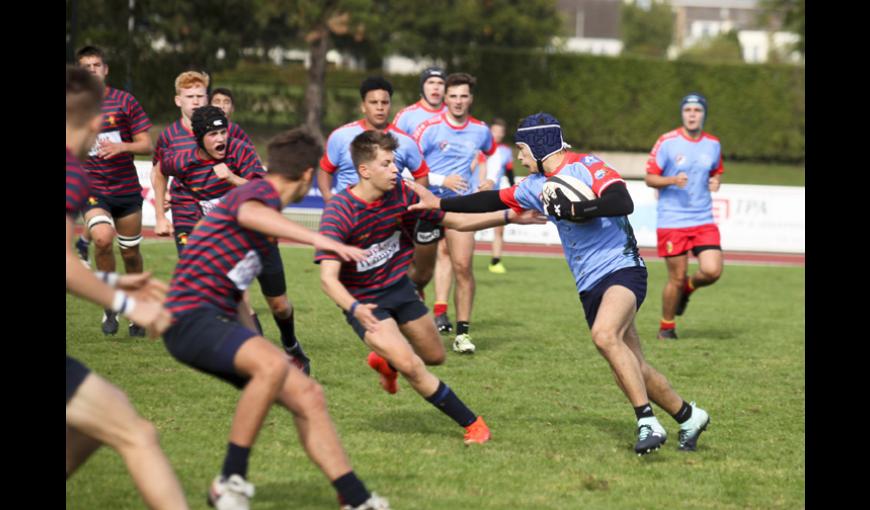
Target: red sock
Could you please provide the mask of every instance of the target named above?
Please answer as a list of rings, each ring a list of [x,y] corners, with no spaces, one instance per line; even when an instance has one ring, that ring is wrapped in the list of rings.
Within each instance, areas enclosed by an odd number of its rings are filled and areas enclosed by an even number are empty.
[[[668,321],[664,319],[661,319],[660,324],[660,330],[668,330],[675,329],[675,321]]]
[[[434,305],[434,314],[437,315],[442,315],[447,313],[448,303],[440,303],[436,302]]]
[[[695,289],[696,288],[692,285],[692,281],[691,278],[687,278],[686,282],[683,288],[683,293],[687,295],[691,294]]]

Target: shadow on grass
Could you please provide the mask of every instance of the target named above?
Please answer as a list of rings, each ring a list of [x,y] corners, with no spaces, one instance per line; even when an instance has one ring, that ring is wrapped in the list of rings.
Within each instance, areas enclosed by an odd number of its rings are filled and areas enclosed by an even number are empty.
[[[439,413],[421,397],[419,410],[394,410],[382,412],[370,417],[368,422],[374,430],[389,433],[397,434],[397,440],[401,440],[402,435],[420,434],[440,436],[446,438],[455,437],[457,425]]]
[[[747,333],[742,329],[730,327],[728,328],[684,328],[679,330],[679,336],[680,340],[731,340],[739,338]]]
[[[289,482],[260,484],[256,486],[256,492],[252,502],[258,510],[273,509],[298,508],[338,508],[337,501],[325,479],[321,482],[305,482],[293,483]],[[306,504],[299,507],[301,501]]]

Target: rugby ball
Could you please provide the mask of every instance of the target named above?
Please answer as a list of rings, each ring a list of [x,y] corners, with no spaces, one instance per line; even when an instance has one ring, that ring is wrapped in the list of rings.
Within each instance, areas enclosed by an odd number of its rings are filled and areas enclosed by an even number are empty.
[[[556,189],[560,189],[565,196],[570,200],[574,202],[592,200],[597,198],[591,188],[579,179],[568,175],[555,175],[548,178],[543,187],[542,192],[542,200],[545,210],[549,206],[550,202],[556,198]]]

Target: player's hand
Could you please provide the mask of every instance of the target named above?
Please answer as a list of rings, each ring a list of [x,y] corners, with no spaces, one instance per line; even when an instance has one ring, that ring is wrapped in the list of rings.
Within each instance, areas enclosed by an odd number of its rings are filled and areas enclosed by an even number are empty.
[[[548,220],[547,216],[535,210],[526,210],[518,214],[511,210],[509,213],[509,218],[511,223],[528,225],[531,224],[546,224]]]
[[[154,231],[157,236],[171,236],[174,232],[174,228],[171,222],[166,218],[164,214],[157,213],[155,216],[156,221]]]
[[[485,179],[478,189],[480,191],[484,191],[493,189],[495,183],[491,180],[489,179]]]
[[[555,217],[559,219],[570,218],[574,216],[573,204],[558,187],[555,191],[555,199],[551,199],[546,208],[546,211],[548,215]]]
[[[156,338],[166,330],[170,326],[172,317],[169,311],[156,301],[141,300],[137,300],[132,311],[124,314],[129,320],[140,326],[144,327],[151,338]]]
[[[228,166],[224,163],[219,163],[212,168],[217,177],[223,180],[227,180],[232,174]]]
[[[453,174],[445,178],[442,186],[450,189],[455,192],[461,192],[467,190],[467,184],[463,178],[457,174]]]
[[[440,209],[440,198],[437,197],[425,187],[415,182],[407,182],[406,184],[419,196],[420,201],[408,207],[408,211],[425,210],[436,210]]]
[[[709,178],[708,184],[708,188],[710,192],[718,192],[721,183],[719,175],[714,175]]]
[[[97,157],[104,159],[109,159],[117,156],[125,152],[130,152],[127,148],[127,144],[123,142],[116,143],[108,140],[103,140],[98,143]]]
[[[317,234],[312,245],[318,250],[334,252],[338,256],[345,262],[364,260],[368,255],[368,251],[354,246],[345,245],[323,235]]]
[[[373,314],[373,310],[378,306],[373,303],[361,303],[355,307],[354,316],[368,332],[376,332],[379,328],[380,324],[380,320]]]
[[[688,182],[688,177],[686,173],[684,172],[680,172],[675,176],[675,180],[674,184],[679,188],[685,188]]]
[[[142,273],[120,275],[118,280],[117,287],[127,292],[137,300],[155,300],[159,302],[165,300],[169,287],[165,282],[152,277],[150,272]]]
[[[164,211],[170,210],[171,206],[171,195],[168,189],[167,190],[164,195]]]

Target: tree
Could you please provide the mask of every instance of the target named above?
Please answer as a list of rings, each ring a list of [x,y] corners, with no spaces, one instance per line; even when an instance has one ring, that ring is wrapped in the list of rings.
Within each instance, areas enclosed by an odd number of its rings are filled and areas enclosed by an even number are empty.
[[[668,2],[653,2],[644,8],[633,3],[623,3],[621,9],[621,30],[624,54],[662,58],[666,58],[668,48],[672,43],[674,28],[674,14]]]
[[[760,19],[762,24],[770,26],[775,24],[774,20],[778,20],[781,24],[782,28],[788,31],[795,33],[800,37],[794,48],[803,56],[805,48],[805,0],[761,0],[759,6],[762,11]]]
[[[677,60],[683,61],[701,63],[743,63],[742,52],[737,33],[733,30],[726,33],[719,34],[718,36],[703,40],[682,52]]]

